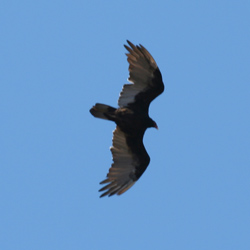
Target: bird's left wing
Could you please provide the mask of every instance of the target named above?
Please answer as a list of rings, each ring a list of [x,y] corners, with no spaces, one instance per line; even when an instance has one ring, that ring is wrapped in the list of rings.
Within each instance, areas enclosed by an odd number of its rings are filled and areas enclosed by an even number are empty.
[[[140,177],[146,169],[150,161],[150,159],[145,149],[142,141],[144,132],[138,134],[133,136],[131,135],[127,135],[117,126],[113,133],[113,147],[112,145],[111,150],[113,157],[113,163],[110,169],[106,179],[99,184],[108,184],[98,191],[105,191],[100,197],[106,196],[106,195],[110,196],[116,194],[120,195],[129,189]]]
[[[128,107],[145,111],[148,111],[148,108],[152,100],[153,100],[164,91],[164,86],[161,73],[154,59],[148,51],[142,45],[136,46],[127,40],[130,47],[124,45],[128,51],[127,55],[127,59],[129,63],[129,76],[128,80],[133,84],[125,84],[120,94],[118,101],[118,105],[121,107]]]

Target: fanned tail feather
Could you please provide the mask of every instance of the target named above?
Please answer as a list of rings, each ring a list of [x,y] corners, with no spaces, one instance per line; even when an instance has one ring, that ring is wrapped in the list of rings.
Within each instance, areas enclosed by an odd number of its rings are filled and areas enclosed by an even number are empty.
[[[95,117],[108,120],[114,120],[110,117],[114,116],[114,111],[115,113],[116,109],[110,106],[104,104],[96,103],[95,106],[94,106],[90,109],[90,113]]]

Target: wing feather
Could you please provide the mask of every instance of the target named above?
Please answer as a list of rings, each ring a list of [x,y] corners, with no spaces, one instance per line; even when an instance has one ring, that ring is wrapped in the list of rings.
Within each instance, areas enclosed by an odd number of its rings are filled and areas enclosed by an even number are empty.
[[[108,184],[98,191],[106,191],[100,197],[106,196],[106,195],[110,196],[116,194],[120,195],[129,189],[140,177],[147,167],[149,163],[150,159],[144,147],[142,140],[143,134],[142,136],[138,135],[132,138],[128,138],[124,132],[117,126],[113,133],[113,147],[112,145],[111,150],[113,157],[113,163],[110,169],[106,179],[99,184]],[[130,141],[133,141],[133,145],[131,145]]]
[[[130,47],[124,45],[128,51],[127,55],[127,59],[129,63],[129,72],[130,74],[128,80],[133,84],[125,84],[120,94],[118,101],[118,105],[121,107],[128,107],[142,110],[147,111],[151,101],[154,99],[164,91],[164,86],[162,81],[162,77],[159,69],[155,61],[148,51],[141,45],[136,46],[129,41],[127,41]]]

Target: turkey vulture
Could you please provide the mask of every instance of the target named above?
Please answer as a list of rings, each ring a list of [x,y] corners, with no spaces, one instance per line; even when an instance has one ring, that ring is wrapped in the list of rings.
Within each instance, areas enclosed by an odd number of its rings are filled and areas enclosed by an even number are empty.
[[[118,102],[119,107],[117,109],[107,105],[98,103],[90,109],[90,113],[95,117],[113,121],[117,124],[116,128],[113,132],[112,146],[111,150],[113,158],[113,162],[106,179],[99,184],[107,184],[98,191],[105,191],[100,197],[107,196],[111,196],[115,194],[120,195],[129,189],[140,177],[146,169],[150,162],[150,158],[143,144],[143,136],[147,128],[154,127],[158,129],[157,124],[149,117],[148,112],[149,106],[152,100],[153,100],[164,91],[164,86],[159,68],[151,55],[142,45],[136,46],[127,40],[129,46],[123,45],[128,51],[127,56],[127,60],[129,64],[129,76],[128,81],[132,83],[124,85],[119,97]]]

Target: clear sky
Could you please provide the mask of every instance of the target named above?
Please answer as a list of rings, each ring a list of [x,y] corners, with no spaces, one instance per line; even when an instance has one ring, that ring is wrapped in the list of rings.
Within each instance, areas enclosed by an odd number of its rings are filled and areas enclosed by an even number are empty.
[[[0,113],[1,117],[0,128],[0,250],[42,250],[119,249],[222,250],[250,250],[250,1],[244,1],[85,1],[28,1],[2,0],[0,6]],[[99,182],[105,178],[112,161],[109,149],[115,124],[91,117],[89,110],[96,102],[117,106],[119,93],[128,76],[128,66],[123,45],[127,39],[136,44],[143,44],[154,57],[162,73],[166,91],[151,104],[150,115],[158,124],[160,130],[148,129],[144,138],[144,144],[151,158],[149,167],[137,183],[122,196],[99,198]]]

